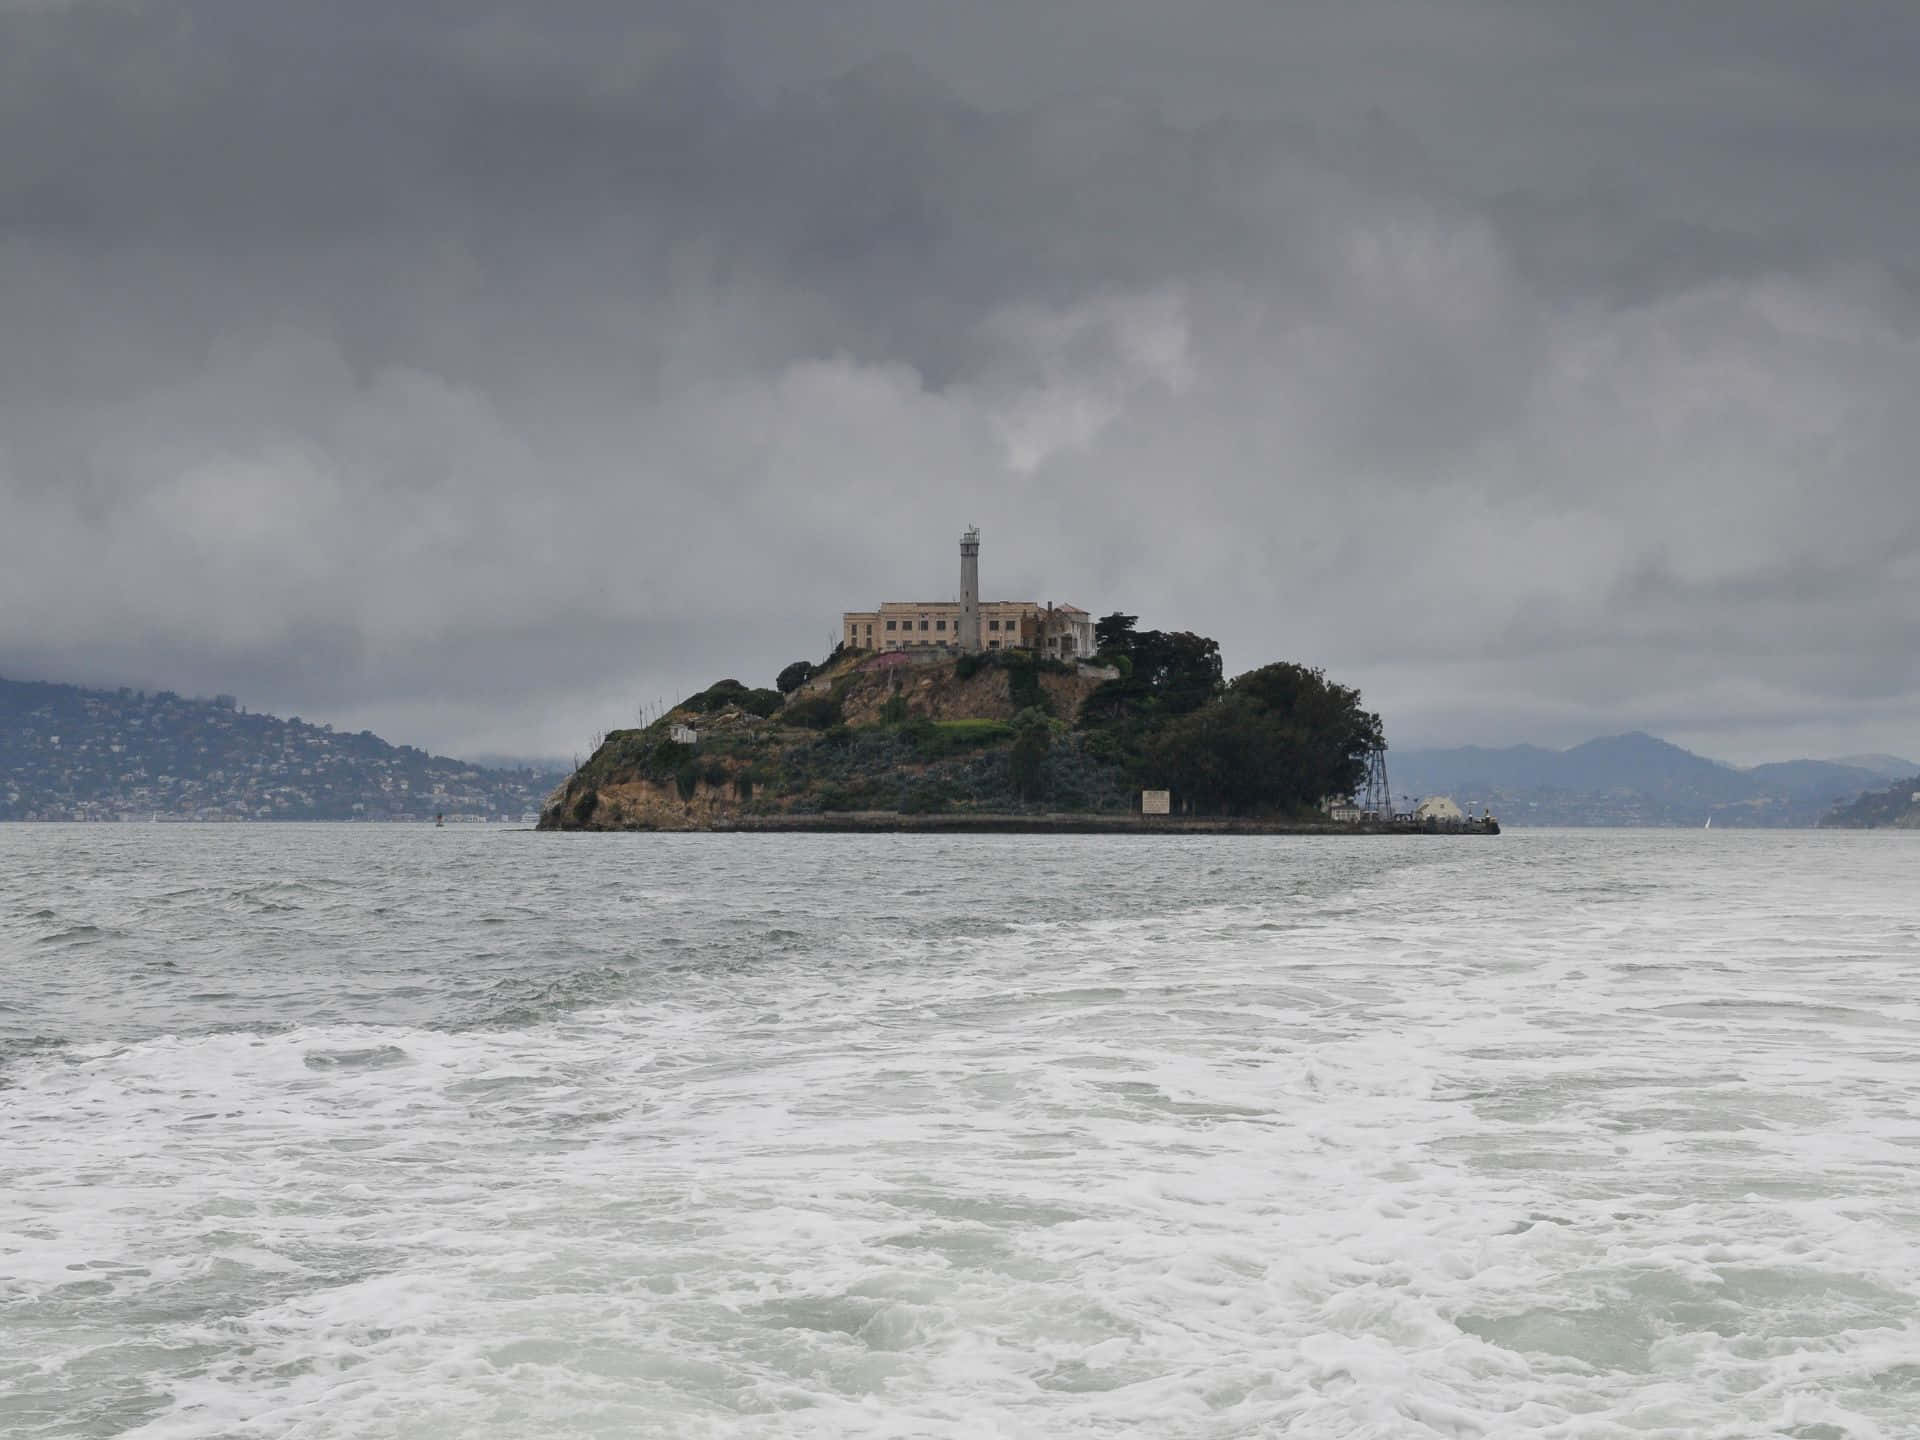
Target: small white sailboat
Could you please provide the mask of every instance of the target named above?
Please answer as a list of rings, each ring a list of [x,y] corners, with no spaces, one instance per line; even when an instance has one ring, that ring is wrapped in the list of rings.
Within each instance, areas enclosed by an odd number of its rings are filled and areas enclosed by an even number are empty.
[[[1703,829],[1711,829],[1712,817],[1710,814],[1706,819]]]

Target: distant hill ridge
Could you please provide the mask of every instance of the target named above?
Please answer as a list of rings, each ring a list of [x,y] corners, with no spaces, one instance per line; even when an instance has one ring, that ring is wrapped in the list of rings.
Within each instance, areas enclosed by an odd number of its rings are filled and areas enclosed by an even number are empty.
[[[1874,766],[1819,759],[1796,759],[1743,769],[1699,755],[1642,731],[1594,739],[1563,751],[1528,745],[1394,751],[1388,758],[1395,792],[1416,795],[1445,792],[1465,801],[1488,804],[1520,823],[1700,825],[1710,816],[1721,824],[1812,825],[1831,807],[1885,782],[1889,774],[1918,768],[1891,756],[1873,756]]]
[[[1831,757],[1833,763],[1872,771],[1887,780],[1894,780],[1920,773],[1920,764],[1892,755],[1875,753],[1871,754]]]
[[[337,733],[329,726],[247,712],[232,696],[190,700],[170,691],[104,690],[0,677],[0,820],[114,820],[118,819],[309,820],[478,819],[520,820],[535,812],[564,774],[556,771],[493,769],[389,743],[370,732]]]

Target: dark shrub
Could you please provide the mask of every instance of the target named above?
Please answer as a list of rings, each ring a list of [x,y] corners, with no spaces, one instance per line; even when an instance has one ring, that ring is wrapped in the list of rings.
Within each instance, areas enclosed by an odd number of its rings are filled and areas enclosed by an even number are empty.
[[[904,814],[928,814],[947,810],[951,800],[950,787],[938,781],[926,781],[905,787],[898,804],[898,812]]]
[[[1037,710],[1044,714],[1051,713],[1050,701],[1039,681],[1038,672],[1041,663],[1020,656],[1004,663],[1008,674],[1010,697],[1017,711]]]
[[[783,723],[816,730],[824,730],[841,722],[843,717],[840,705],[835,698],[828,696],[811,696],[789,702],[778,716]]]
[[[783,696],[790,694],[804,684],[817,673],[817,667],[805,660],[796,660],[782,669],[776,679],[777,691]]]
[[[740,698],[748,693],[748,688],[735,679],[723,679],[705,690],[687,698],[678,708],[696,713],[709,713],[731,703],[740,703]]]
[[[683,743],[670,740],[659,740],[643,756],[642,773],[648,778],[657,780],[671,777],[685,764],[690,763],[695,748]]]
[[[1013,722],[1014,740],[1009,752],[1009,766],[1015,791],[1022,800],[1033,800],[1039,797],[1043,772],[1052,739],[1051,729],[1045,715],[1036,708],[1020,711]]]
[[[939,722],[921,719],[904,726],[900,734],[912,745],[916,757],[926,760],[938,759],[997,744],[1011,736],[1014,730],[1007,724],[996,720],[972,719]]]

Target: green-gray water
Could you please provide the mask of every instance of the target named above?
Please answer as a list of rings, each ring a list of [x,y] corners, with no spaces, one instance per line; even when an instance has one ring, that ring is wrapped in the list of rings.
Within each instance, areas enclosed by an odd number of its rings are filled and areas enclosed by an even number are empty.
[[[0,1433],[24,1437],[711,1436],[1898,1436],[1920,1431],[1920,918],[1913,837],[1847,834],[1513,832],[1496,840],[554,835],[450,827],[0,827]]]

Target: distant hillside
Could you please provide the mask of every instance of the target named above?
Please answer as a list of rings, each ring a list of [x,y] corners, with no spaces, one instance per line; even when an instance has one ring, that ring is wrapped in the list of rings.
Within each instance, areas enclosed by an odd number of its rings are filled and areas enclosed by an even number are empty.
[[[388,743],[371,733],[337,734],[328,726],[246,712],[233,698],[187,699],[171,692],[109,691],[0,678],[0,820],[110,820],[114,819],[313,820],[471,819],[522,819],[538,809],[564,773],[485,768]]]
[[[1394,752],[1388,757],[1395,794],[1447,794],[1477,809],[1484,804],[1504,820],[1535,825],[1703,825],[1710,816],[1717,826],[1811,826],[1834,805],[1884,781],[1884,775],[1863,766],[1804,759],[1739,769],[1693,753],[1644,732],[1595,739],[1562,752],[1526,745],[1495,749],[1472,747]]]
[[[1832,757],[1833,763],[1868,770],[1889,781],[1896,780],[1920,773],[1920,764],[1891,754],[1869,754]]]
[[[1869,829],[1874,828],[1920,829],[1920,774],[1915,774],[1885,788],[1862,795],[1850,803],[1837,806],[1819,822],[1825,828]]]

